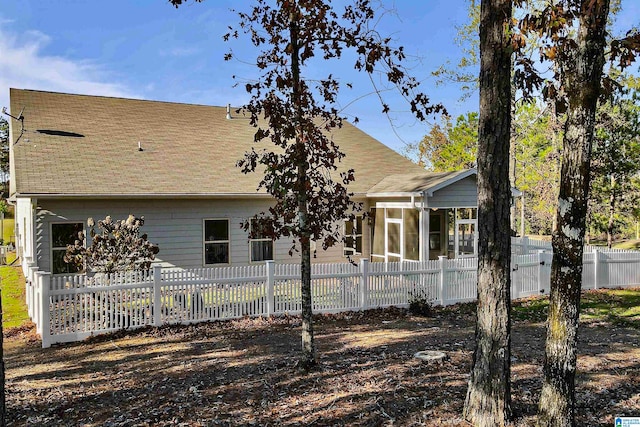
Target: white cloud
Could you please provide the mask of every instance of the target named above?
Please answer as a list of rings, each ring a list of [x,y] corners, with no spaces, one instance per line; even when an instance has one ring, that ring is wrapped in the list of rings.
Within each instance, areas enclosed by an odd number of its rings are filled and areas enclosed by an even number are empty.
[[[1,21],[0,27],[0,106],[9,106],[9,88],[31,89],[95,95],[126,97],[139,97],[124,84],[120,83],[109,82],[106,70],[92,60],[76,60],[59,56],[46,55],[42,51],[52,41],[50,37],[40,31],[30,31],[18,36],[2,27],[8,21]]]

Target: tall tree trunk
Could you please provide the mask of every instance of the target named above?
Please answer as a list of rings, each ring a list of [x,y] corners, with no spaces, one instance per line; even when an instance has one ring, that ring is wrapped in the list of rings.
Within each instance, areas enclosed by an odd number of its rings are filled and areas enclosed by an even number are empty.
[[[3,339],[3,334],[4,330],[3,328],[2,303],[1,290],[0,292],[0,427],[4,427],[6,424],[6,403],[5,380],[5,366],[4,362]]]
[[[516,166],[516,156],[514,138],[511,138],[510,159],[510,169],[509,167],[510,175],[509,180],[512,187],[516,188],[516,176],[515,172]],[[516,221],[516,212],[517,214],[516,200],[512,198],[512,202],[510,206],[510,229],[512,234],[515,235],[517,234]]]
[[[521,221],[520,228],[521,226],[520,235],[521,237],[525,237],[526,230],[525,213],[526,206],[525,199],[525,193],[523,190],[521,197],[521,210],[520,208]]]
[[[512,13],[511,0],[483,0],[481,4],[480,45],[481,58],[480,71],[480,105],[478,159],[478,297],[477,322],[475,336],[476,343],[463,416],[475,426],[505,426],[511,416],[510,399],[510,261],[511,253],[509,221],[510,213],[509,157],[511,118],[510,62],[511,51],[508,32]]]
[[[300,363],[300,368],[306,371],[313,369],[317,365],[313,329],[312,297],[311,288],[311,264],[310,231],[308,217],[308,198],[307,191],[309,187],[307,173],[307,158],[306,141],[303,129],[298,125],[296,138],[297,180],[296,184],[298,215],[298,226],[300,230],[301,260],[301,286],[302,308],[302,351]],[[297,17],[291,13],[290,20],[291,64],[293,83],[293,100],[297,123],[301,123],[301,109],[300,88],[301,80],[300,73]]]
[[[313,326],[312,300],[311,285],[311,261],[310,234],[308,230],[303,231],[300,239],[301,247],[301,270],[302,318],[302,345],[301,368],[306,371],[314,369],[317,365]],[[306,195],[303,197],[299,197],[298,211],[299,223],[303,228],[308,222],[308,215]],[[306,168],[299,167],[299,180],[302,176],[306,177]]]
[[[510,158],[509,167],[509,180],[511,188],[517,188],[517,154],[515,122],[516,112],[515,102],[511,102],[511,115],[512,123],[511,121],[509,160]],[[510,230],[513,235],[517,235],[516,224],[516,200],[512,197],[510,200]],[[511,60],[510,71],[512,75],[511,90],[511,100],[515,100],[516,94],[516,85],[514,84],[515,74],[513,73],[515,61],[512,56]],[[525,237],[522,233],[520,237]],[[522,225],[521,229],[525,229]]]
[[[615,178],[612,174],[610,180],[610,185],[611,187],[609,199],[609,215],[607,227],[607,245],[610,250],[612,247],[613,239],[614,219],[615,215],[616,193],[616,182]]]
[[[568,52],[566,61],[562,63],[565,89],[569,102],[564,132],[563,151],[557,215],[557,229],[553,235],[553,256],[551,276],[551,286],[544,368],[544,381],[538,409],[538,426],[575,426],[575,375],[577,359],[577,338],[582,271],[582,263],[589,180],[590,160],[596,109],[604,60],[605,29],[609,8],[609,0],[582,0],[576,48]]]
[[[560,126],[558,122],[558,118],[555,101],[551,100],[548,103],[550,114],[551,140],[554,159],[554,168],[555,176],[559,177],[561,165],[561,155],[558,136],[560,132]],[[551,231],[551,234],[555,233],[557,229],[557,215],[553,215]],[[559,192],[558,187],[554,184],[553,192],[554,192],[552,199],[557,200],[557,196]],[[557,203],[555,203],[554,210],[557,211]],[[554,68],[558,65],[554,64]]]

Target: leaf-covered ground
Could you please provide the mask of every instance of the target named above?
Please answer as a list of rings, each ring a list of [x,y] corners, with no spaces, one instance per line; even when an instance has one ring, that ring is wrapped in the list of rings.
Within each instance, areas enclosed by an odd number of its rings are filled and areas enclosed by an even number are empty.
[[[304,376],[295,369],[300,340],[299,318],[254,319],[147,330],[100,337],[81,343],[41,350],[32,330],[24,327],[5,339],[8,422],[15,426],[276,426],[280,425],[357,426],[449,426],[466,425],[460,417],[464,401],[473,348],[473,305],[436,310],[431,318],[416,317],[401,309],[378,310],[317,317],[316,336],[321,370]],[[579,426],[611,426],[615,415],[640,415],[640,333],[635,324],[586,319],[581,327],[577,385]],[[533,425],[542,376],[544,324],[533,315],[514,320],[512,335],[512,393],[516,427]],[[445,350],[449,360],[431,366],[412,357],[415,352],[427,349]],[[522,303],[520,311],[537,305],[530,301]]]

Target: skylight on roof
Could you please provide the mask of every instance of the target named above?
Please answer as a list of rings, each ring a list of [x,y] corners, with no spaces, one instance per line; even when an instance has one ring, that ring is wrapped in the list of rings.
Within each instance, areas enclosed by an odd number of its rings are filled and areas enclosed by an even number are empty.
[[[38,129],[37,132],[43,134],[55,136],[71,137],[76,138],[82,138],[85,136],[83,135],[78,133],[66,131],[59,130],[43,129]]]

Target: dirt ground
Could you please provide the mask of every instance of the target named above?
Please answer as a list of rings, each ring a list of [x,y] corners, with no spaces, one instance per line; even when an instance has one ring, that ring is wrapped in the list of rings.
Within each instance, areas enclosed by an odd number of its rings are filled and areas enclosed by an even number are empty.
[[[473,305],[438,310],[430,318],[411,316],[406,310],[388,309],[316,317],[316,340],[321,369],[305,376],[297,371],[296,364],[300,342],[300,318],[253,319],[146,330],[93,338],[85,342],[42,349],[30,330],[19,331],[5,339],[8,422],[15,426],[260,426],[298,425],[336,426],[450,426],[467,425],[460,417],[464,401],[473,348]],[[581,327],[577,384],[578,426],[612,426],[614,415],[640,415],[640,330],[604,323],[583,323]],[[515,426],[533,425],[541,383],[545,326],[541,322],[515,321],[512,333],[512,391]],[[443,350],[449,357],[444,363],[429,365],[413,357],[415,352],[428,349]]]

